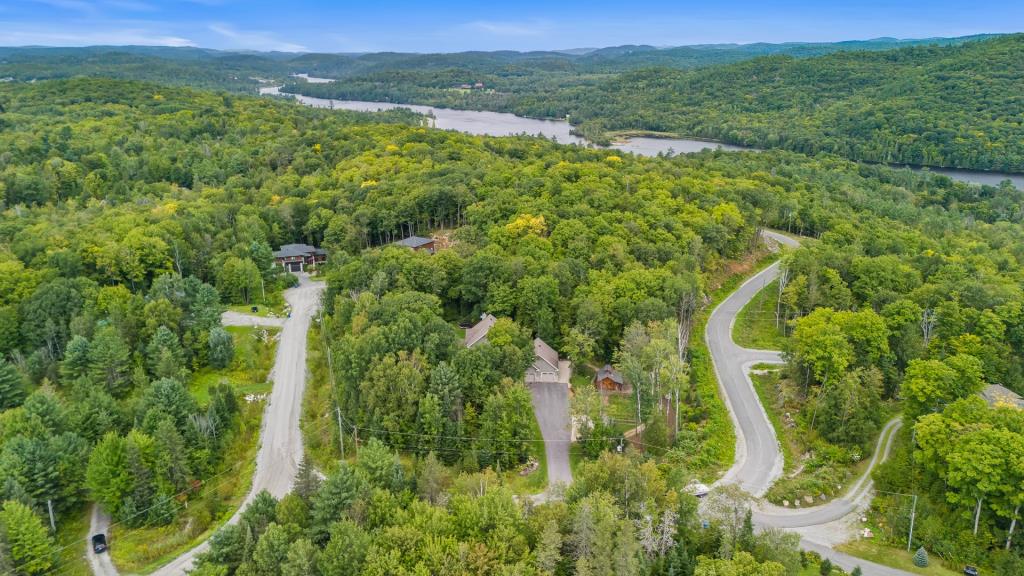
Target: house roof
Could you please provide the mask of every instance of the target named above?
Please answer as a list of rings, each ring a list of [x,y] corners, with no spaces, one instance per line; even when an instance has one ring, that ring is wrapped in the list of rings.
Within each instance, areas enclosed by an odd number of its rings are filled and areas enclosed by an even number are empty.
[[[551,368],[557,371],[559,367],[559,360],[558,353],[539,337],[534,339],[534,347],[535,359],[538,361],[542,361],[551,366]]]
[[[433,238],[428,238],[417,236],[411,236],[395,242],[393,243],[396,245],[412,248],[418,248],[434,242]]]
[[[490,329],[495,323],[497,318],[490,314],[484,313],[481,317],[480,321],[466,331],[465,344],[467,348],[471,347],[482,340],[486,337]]]
[[[598,371],[595,379],[598,381],[602,381],[606,379],[609,379],[620,385],[624,383],[622,375],[609,364],[606,364]]]
[[[1019,409],[1024,409],[1024,399],[1020,395],[1005,387],[997,384],[992,384],[983,389],[979,394],[991,405],[1008,405],[1013,406]]]
[[[281,246],[279,250],[273,252],[273,256],[277,258],[284,258],[301,256],[305,256],[316,253],[325,253],[321,250],[306,244],[287,244]]]

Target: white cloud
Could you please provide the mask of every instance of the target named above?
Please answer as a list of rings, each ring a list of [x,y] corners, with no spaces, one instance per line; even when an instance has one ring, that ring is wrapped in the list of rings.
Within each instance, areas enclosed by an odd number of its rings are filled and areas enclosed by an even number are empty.
[[[494,36],[513,37],[525,37],[540,36],[545,34],[549,31],[551,27],[550,23],[540,20],[526,22],[504,21],[485,21],[481,20],[464,24],[462,28]]]
[[[160,10],[157,6],[138,0],[104,0],[104,5],[109,7],[127,11],[140,12],[150,12]]]
[[[249,31],[238,30],[226,24],[209,24],[208,29],[228,41],[226,47],[235,48],[270,51],[302,52],[308,50],[305,46],[298,44],[277,39],[270,33],[262,31]]]
[[[93,14],[97,13],[97,7],[91,2],[84,0],[32,0],[36,3],[68,11],[74,11],[86,14]]]
[[[38,45],[57,46],[123,45],[196,46],[195,42],[187,38],[171,35],[155,33],[151,30],[140,28],[120,28],[109,30],[55,30],[49,27],[45,29],[28,29],[23,25],[0,22],[0,45],[13,46]]]

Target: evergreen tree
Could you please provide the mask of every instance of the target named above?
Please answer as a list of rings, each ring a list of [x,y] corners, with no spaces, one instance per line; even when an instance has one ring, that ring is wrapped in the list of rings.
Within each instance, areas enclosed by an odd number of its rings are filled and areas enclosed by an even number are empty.
[[[913,561],[914,565],[921,568],[926,568],[929,564],[929,560],[927,552],[923,546],[916,551],[913,557]]]
[[[298,466],[297,474],[293,489],[294,492],[306,501],[309,502],[320,487],[321,481],[315,470],[309,462],[304,454]]]
[[[232,336],[226,329],[219,327],[215,327],[209,331],[209,353],[208,357],[211,368],[222,369],[229,367],[235,355],[234,341]]]
[[[98,329],[89,347],[89,373],[93,380],[101,384],[111,395],[118,397],[126,392],[130,383],[130,362],[131,350],[114,327],[110,326],[105,326]]]
[[[15,367],[0,356],[0,411],[20,406],[25,399],[26,393],[24,381]]]
[[[0,513],[0,535],[6,543],[11,563],[18,574],[32,575],[43,574],[50,570],[55,560],[55,545],[40,517],[28,507],[18,501],[6,501]]]
[[[151,338],[146,348],[147,365],[152,375],[156,378],[183,378],[187,373],[185,366],[185,355],[177,335],[165,326],[159,326]]]
[[[554,574],[562,557],[561,553],[562,543],[562,537],[557,524],[554,520],[549,520],[544,526],[539,538],[534,555],[537,569],[548,574]]]
[[[69,383],[86,375],[89,369],[89,341],[84,337],[80,335],[75,335],[66,346],[64,358],[60,366],[60,372],[63,382]]]
[[[663,455],[669,445],[668,428],[664,416],[661,411],[656,409],[652,412],[647,421],[646,426],[643,432],[643,441],[645,451],[657,456]]]
[[[360,497],[365,491],[365,485],[353,468],[342,462],[328,477],[312,500],[312,512],[311,531],[314,541],[321,543],[326,542],[330,534],[330,527],[332,523],[344,517],[352,503]]]
[[[822,576],[829,576],[832,572],[833,567],[831,562],[828,558],[824,558],[821,562],[819,566],[819,574]]]
[[[755,539],[754,530],[752,522],[752,511],[748,508],[744,517],[743,524],[740,530],[737,540],[737,548],[740,550],[753,553],[755,545]]]
[[[241,521],[250,531],[254,538],[259,539],[270,524],[276,521],[277,500],[266,490],[263,490],[257,494],[249,505],[243,512],[241,517]]]

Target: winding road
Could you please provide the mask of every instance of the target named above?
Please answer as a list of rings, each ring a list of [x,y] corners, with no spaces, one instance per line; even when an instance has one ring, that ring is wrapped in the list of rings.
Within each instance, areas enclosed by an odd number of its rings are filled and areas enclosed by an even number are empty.
[[[261,490],[266,490],[278,499],[290,491],[302,456],[302,440],[300,426],[301,409],[306,377],[306,351],[307,337],[312,317],[319,307],[324,283],[311,281],[306,274],[298,274],[300,283],[283,294],[292,311],[288,319],[259,317],[229,312],[224,314],[222,321],[225,325],[272,326],[282,328],[272,371],[273,388],[263,416],[255,471],[248,495],[227,523],[234,524],[240,519],[242,512]],[[191,569],[197,556],[208,549],[208,541],[204,541],[151,574],[155,576],[181,576]],[[88,555],[95,576],[116,576],[117,572],[108,554],[94,555],[90,545]],[[108,533],[110,520],[97,508],[93,508],[90,536],[99,532]],[[116,541],[111,541],[111,546],[117,546]]]
[[[705,334],[721,392],[732,417],[736,434],[736,453],[734,464],[716,484],[735,483],[754,496],[761,497],[782,474],[783,461],[777,437],[750,379],[749,370],[754,364],[783,364],[784,360],[779,351],[746,349],[733,342],[732,331],[738,314],[758,292],[778,277],[781,263],[776,262],[750,278],[715,308],[709,317]],[[910,576],[908,572],[877,564],[835,551],[822,536],[825,531],[824,525],[847,516],[863,504],[872,487],[870,475],[876,464],[888,457],[900,420],[892,419],[883,429],[872,459],[866,471],[843,497],[820,506],[796,509],[783,508],[766,504],[759,505],[754,513],[755,524],[761,527],[798,529],[802,536],[801,545],[804,549],[814,551],[848,571],[859,565],[866,576]],[[798,246],[800,241],[773,231],[764,231],[766,241],[790,247]]]

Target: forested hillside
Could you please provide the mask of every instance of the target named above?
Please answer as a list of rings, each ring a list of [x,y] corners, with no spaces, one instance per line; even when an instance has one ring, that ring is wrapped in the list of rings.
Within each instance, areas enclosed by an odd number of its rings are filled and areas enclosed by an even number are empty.
[[[235,441],[258,428],[258,413],[239,398],[244,387],[216,372],[239,362],[252,338],[225,338],[217,317],[226,305],[248,305],[259,285],[276,293],[293,279],[271,267],[271,248],[297,240],[325,247],[330,255],[324,336],[331,348],[340,415],[360,428],[360,458],[333,466],[320,489],[310,470],[287,505],[261,496],[239,530],[221,531],[202,569],[211,574],[270,574],[286,562],[300,573],[419,574],[441,564],[474,573],[689,574],[695,564],[709,574],[764,564],[769,575],[800,571],[795,542],[773,532],[754,537],[737,514],[747,502],[728,500],[711,530],[696,529],[692,500],[680,493],[690,480],[712,478],[732,461],[728,418],[707,365],[679,361],[673,321],[751,251],[758,228],[771,226],[818,238],[790,264],[794,279],[785,304],[801,335],[790,352],[814,398],[848,368],[878,369],[879,379],[843,379],[849,398],[889,401],[908,389],[928,411],[944,409],[990,381],[1021,389],[1023,232],[1020,191],[971,186],[940,177],[782,151],[643,159],[524,137],[488,138],[427,129],[410,113],[361,114],[304,108],[285,102],[114,80],[75,80],[0,84],[0,187],[4,208],[0,234],[0,493],[4,536],[42,543],[11,562],[32,575],[55,566],[41,520],[50,499],[62,521],[88,501],[102,502],[125,530],[167,525],[170,532],[198,536],[230,511],[209,479],[235,473],[247,460]],[[537,441],[522,376],[535,334],[575,361],[615,359],[639,388],[644,420],[662,435],[645,434],[646,455],[605,455],[619,439],[596,434],[566,504],[522,508],[501,485]],[[955,530],[974,520],[958,513],[981,496],[980,535],[960,536],[956,558],[987,559],[1009,530],[1011,494],[994,488],[977,497],[965,481],[949,481],[942,453],[929,454],[935,500]],[[465,349],[458,326],[486,311],[503,317],[486,346]],[[817,420],[842,443],[864,440],[845,410],[823,410]],[[414,232],[446,239],[437,255],[388,245]],[[680,432],[672,441],[656,398],[680,391]],[[820,328],[814,321],[825,307],[878,321]],[[935,336],[925,341],[914,332],[925,309],[935,312]],[[941,374],[944,388],[914,384],[929,369]],[[1004,463],[1006,443],[992,442],[993,459]],[[1016,434],[1015,424],[997,415],[990,420]],[[243,355],[267,358],[267,347]]]
[[[326,84],[288,83],[283,91],[323,97],[421,103],[462,108],[508,111],[532,117],[568,117],[581,133],[595,142],[607,142],[617,132],[647,132],[712,139],[761,148],[782,148],[805,153],[829,152],[857,160],[1017,172],[1024,171],[1024,143],[1021,139],[1024,84],[1024,36],[1016,35],[950,45],[915,46],[883,51],[841,51],[809,59],[794,56],[816,53],[811,50],[765,51],[774,55],[694,70],[681,69],[664,54],[641,51],[615,55],[618,60],[641,64],[640,69],[617,68],[615,74],[559,74],[545,73],[484,75],[464,67],[439,72],[391,70],[349,77],[342,82]],[[452,86],[482,80],[489,90],[457,91]]]
[[[656,69],[626,73],[602,85],[557,96],[583,133],[597,137],[609,130],[645,130],[718,139],[731,143],[763,147],[778,147],[812,154],[823,150],[857,160],[1024,172],[1024,142],[1021,138],[1024,104],[1024,34],[946,47],[914,47],[882,52],[846,52],[808,59],[776,56],[690,72]],[[535,101],[519,103],[519,111],[546,110],[549,97],[538,97]]]

